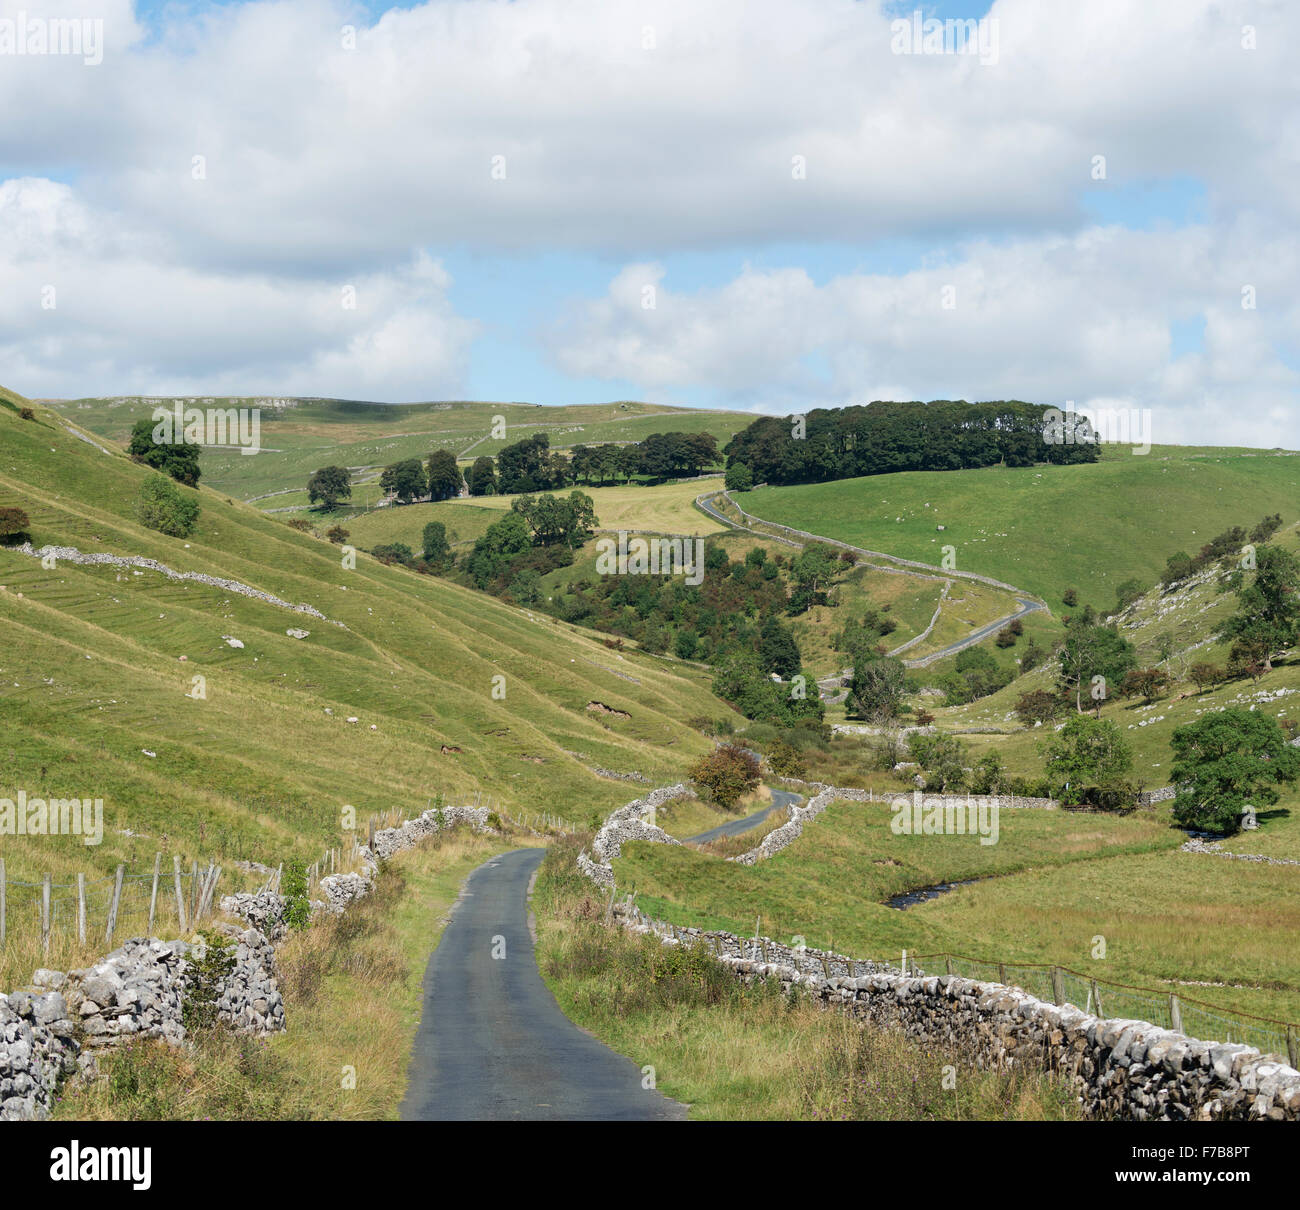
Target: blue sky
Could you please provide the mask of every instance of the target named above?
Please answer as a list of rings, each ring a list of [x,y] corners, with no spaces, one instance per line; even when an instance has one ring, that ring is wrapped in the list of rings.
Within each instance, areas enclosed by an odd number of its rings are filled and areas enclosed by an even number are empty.
[[[1008,397],[1147,406],[1163,418],[1165,438],[1281,444],[1300,381],[1296,160],[1277,151],[1267,116],[1296,108],[1299,90],[1286,48],[1300,33],[1300,13],[1276,9],[1248,52],[1241,32],[1256,10],[1250,0],[1132,0],[1101,20],[1086,7],[1015,1],[922,4],[925,19],[979,18],[994,35],[992,61],[896,45],[914,3],[769,0],[447,0],[398,6],[295,0],[233,4],[87,0],[109,32],[102,66],[20,59],[0,79],[0,229],[10,238],[0,256],[0,348],[12,387],[29,394],[247,392],[327,394],[391,400],[460,397],[562,403],[628,398],[779,413],[877,398]],[[488,180],[494,154],[510,165],[502,181]],[[38,304],[46,285],[60,288],[57,309]],[[358,27],[355,46],[340,47],[342,23]]]

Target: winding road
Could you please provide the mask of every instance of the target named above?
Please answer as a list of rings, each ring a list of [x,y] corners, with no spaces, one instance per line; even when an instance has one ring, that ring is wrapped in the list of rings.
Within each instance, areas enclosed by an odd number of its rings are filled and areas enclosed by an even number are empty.
[[[528,916],[530,884],[545,854],[542,849],[519,849],[495,857],[471,873],[427,969],[421,1018],[415,1042],[400,1118],[415,1121],[482,1120],[683,1120],[687,1108],[643,1086],[642,1070],[631,1060],[615,1053],[570,1021],[562,1012],[538,971]]]
[[[801,800],[802,796],[794,792],[770,789],[772,802],[760,811],[745,817],[725,823],[702,833],[685,838],[684,844],[703,844],[723,838],[739,835],[756,827],[774,811],[793,805]]]
[[[1013,621],[1033,612],[1046,611],[1046,605],[1023,591],[985,577],[920,563],[838,541],[811,535],[813,539],[847,550],[874,566],[871,560],[883,558],[920,569],[910,571],[908,566],[881,567],[881,570],[928,579],[942,579],[947,587],[953,578],[969,579],[1009,589],[1016,594],[1018,608],[1013,612],[975,629],[961,639],[925,656],[902,660],[906,667],[922,668],[974,645]],[[770,539],[801,548],[806,544],[784,536],[762,533],[730,519],[711,503],[721,492],[702,493],[694,502],[695,506],[709,517],[737,531]],[[848,690],[830,696],[844,678],[852,675],[852,669],[845,669],[841,675],[822,678],[818,683],[823,698],[832,704],[844,700]],[[937,622],[943,600],[926,630],[888,654],[896,655],[926,636]]]

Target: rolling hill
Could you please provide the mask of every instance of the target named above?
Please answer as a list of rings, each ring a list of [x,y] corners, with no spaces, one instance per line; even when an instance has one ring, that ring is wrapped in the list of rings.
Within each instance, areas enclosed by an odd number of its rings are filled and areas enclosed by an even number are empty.
[[[184,401],[202,406],[259,408],[262,452],[251,457],[230,449],[208,449],[203,456],[204,484],[244,500],[276,491],[303,490],[310,475],[321,466],[335,464],[356,468],[378,468],[402,459],[424,457],[437,448],[451,449],[460,459],[495,454],[505,445],[538,432],[546,432],[553,448],[567,448],[579,443],[634,442],[660,431],[712,432],[722,445],[753,419],[747,414],[678,408],[631,401],[554,407],[531,404],[457,401],[402,404],[382,404],[342,400],[235,397]],[[173,399],[120,397],[51,401],[49,406],[90,433],[124,446],[133,424],[161,405],[172,406]],[[505,437],[493,437],[496,416],[503,418]]]
[[[757,489],[736,497],[746,510],[763,519],[901,557],[938,564],[946,544],[955,547],[956,568],[994,577],[1039,595],[1056,611],[1067,588],[1076,588],[1082,601],[1103,612],[1115,604],[1117,587],[1135,577],[1146,587],[1155,582],[1169,556],[1182,549],[1190,554],[1232,524],[1249,527],[1265,513],[1282,513],[1285,522],[1293,522],[1300,497],[1300,457],[1290,452],[1223,448],[1154,446],[1145,457],[1108,445],[1097,464],[899,473],[789,487]]]

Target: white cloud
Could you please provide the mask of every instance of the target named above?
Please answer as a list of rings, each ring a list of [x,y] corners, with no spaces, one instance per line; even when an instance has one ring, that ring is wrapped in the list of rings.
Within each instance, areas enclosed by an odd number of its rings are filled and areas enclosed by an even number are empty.
[[[420,254],[392,270],[327,281],[170,264],[163,240],[124,235],[110,219],[86,209],[67,185],[23,178],[0,185],[0,228],[19,236],[0,245],[0,355],[7,382],[29,395],[78,395],[128,390],[156,394],[221,393],[329,394],[362,398],[426,398],[457,393],[477,324],[455,315],[446,298],[451,282],[441,265]],[[355,308],[344,307],[345,288],[355,295]]]
[[[710,390],[745,407],[794,407],[882,396],[1123,397],[1182,411],[1169,426],[1200,437],[1232,415],[1238,439],[1279,440],[1297,375],[1276,350],[1296,329],[1294,236],[1300,211],[1300,89],[1291,49],[1300,41],[1300,6],[1263,0],[1097,0],[1085,5],[996,0],[997,64],[959,56],[896,55],[880,0],[513,0],[441,0],[368,20],[341,0],[267,0],[164,14],[155,37],[134,16],[130,0],[79,0],[77,14],[104,20],[104,61],[91,68],[72,58],[6,56],[0,76],[0,161],[14,177],[0,191],[0,315],[6,382],[29,393],[257,390],[403,398],[458,392],[477,325],[454,311],[439,258],[450,249],[600,253],[624,265],[605,297],[578,304],[548,340],[556,362],[573,375],[631,378],[651,391]],[[751,256],[773,245],[834,241],[860,248],[902,238],[935,245],[935,255],[912,273],[844,276],[819,285],[807,267],[744,271],[715,290],[673,291],[674,256],[722,246]],[[1173,181],[1204,189],[1206,214],[1196,227],[1135,233],[1089,227],[1088,196],[1135,206],[1145,183]],[[1204,315],[1205,352],[1172,358],[1168,325]],[[1260,289],[1260,310],[1243,314],[1235,299],[1247,281]],[[63,15],[62,0],[27,0],[29,14]],[[956,311],[937,309],[941,285],[957,286]],[[360,291],[355,313],[337,306],[344,283]],[[39,309],[43,284],[57,285],[58,309]],[[640,306],[644,284],[658,285],[657,308]],[[1106,180],[1091,180],[1094,156],[1106,157]],[[1244,26],[1256,26],[1256,50],[1242,48]]]
[[[801,269],[746,270],[722,287],[676,294],[661,265],[630,265],[617,274],[604,298],[577,303],[549,335],[552,357],[566,373],[642,384],[648,393],[708,386],[733,406],[787,411],[889,398],[1008,398],[1152,408],[1156,441],[1295,444],[1281,423],[1293,411],[1300,375],[1283,358],[1296,355],[1300,309],[1291,284],[1300,278],[1300,241],[1293,235],[1265,239],[1235,230],[1218,239],[1203,227],[1149,233],[1112,227],[1063,237],[964,245],[950,262],[896,275],[846,275],[817,286]],[[1204,317],[1204,351],[1174,353],[1171,320]],[[1253,282],[1260,303],[1254,311],[1241,306],[1242,282]],[[653,310],[641,306],[646,284],[655,288]]]

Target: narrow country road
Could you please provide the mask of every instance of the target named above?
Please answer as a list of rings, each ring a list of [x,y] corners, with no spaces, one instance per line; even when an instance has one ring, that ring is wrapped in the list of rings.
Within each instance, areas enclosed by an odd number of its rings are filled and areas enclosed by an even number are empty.
[[[576,1026],[564,1015],[538,972],[528,920],[528,887],[545,854],[541,849],[519,849],[502,854],[476,869],[470,876],[426,971],[422,1011],[401,1111],[402,1120],[684,1120],[686,1107],[642,1086],[642,1070],[631,1060],[619,1055]]]
[[[1026,595],[1016,597],[1018,608],[1013,612],[972,631],[961,639],[923,657],[904,659],[903,664],[908,667],[923,667],[972,646],[1013,621],[1030,613],[1047,610],[1045,604]],[[923,564],[829,539],[820,540],[847,550],[866,560],[877,558],[891,559],[919,570],[911,570],[906,566],[888,568],[895,573],[942,579],[963,578],[983,579],[950,569]],[[763,537],[801,548],[805,544],[788,538],[749,529],[723,514],[713,503],[713,498],[724,493],[711,492],[702,494],[694,500],[695,507],[717,521],[740,532]],[[837,704],[847,698],[847,689],[835,694],[835,684],[840,678],[832,675],[817,681],[827,704]],[[1009,585],[1000,585],[1018,594],[1024,592]],[[926,632],[939,620],[937,612]],[[852,676],[852,669],[845,669],[842,676]],[[890,653],[897,654],[911,643]]]
[[[684,839],[687,844],[704,844],[721,838],[739,835],[756,827],[773,811],[793,805],[801,800],[802,796],[793,792],[771,789],[772,802],[760,811],[743,818],[725,823],[707,831]]]

